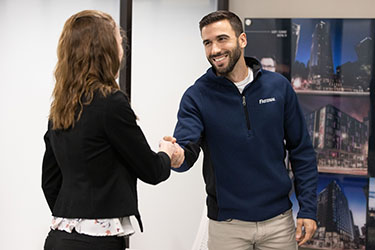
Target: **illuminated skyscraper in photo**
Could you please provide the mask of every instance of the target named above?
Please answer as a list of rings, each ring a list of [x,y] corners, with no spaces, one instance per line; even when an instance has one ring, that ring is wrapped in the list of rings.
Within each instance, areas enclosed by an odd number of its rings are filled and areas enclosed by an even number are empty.
[[[324,229],[325,239],[328,240],[325,244],[325,246],[332,247],[337,247],[342,245],[346,242],[350,242],[354,241],[355,237],[355,225],[354,225],[352,212],[349,208],[348,200],[338,184],[334,180],[328,184],[326,188],[322,190],[318,196],[318,210],[317,212],[318,226],[320,229]]]
[[[334,69],[332,56],[332,52],[330,30],[329,26],[325,21],[321,21],[315,26],[315,30],[312,36],[312,41],[310,57],[308,68],[309,72],[308,76],[308,80],[310,84],[313,89],[322,90],[332,89],[334,86]]]

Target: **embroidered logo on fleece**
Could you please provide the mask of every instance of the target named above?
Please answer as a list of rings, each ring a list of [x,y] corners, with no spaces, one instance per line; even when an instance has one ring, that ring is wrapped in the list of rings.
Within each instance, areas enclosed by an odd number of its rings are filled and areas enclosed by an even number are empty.
[[[276,100],[276,98],[274,97],[270,97],[272,98],[259,99],[259,104],[263,104],[273,102],[277,101]]]

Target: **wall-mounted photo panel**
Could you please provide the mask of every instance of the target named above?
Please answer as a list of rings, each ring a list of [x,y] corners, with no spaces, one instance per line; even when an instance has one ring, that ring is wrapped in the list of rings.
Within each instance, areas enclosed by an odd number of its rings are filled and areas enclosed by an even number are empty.
[[[370,88],[370,83],[372,76],[374,45],[374,32],[371,19],[292,19],[293,25],[297,27],[298,32],[296,46],[292,48],[296,56],[292,66],[291,81],[296,91],[300,93],[345,94],[368,95]]]
[[[368,184],[368,178],[359,176],[354,176],[330,174],[320,174],[317,192],[318,201],[317,220],[318,227],[312,239],[298,249],[304,250],[321,249],[365,249],[366,241],[366,219]],[[293,213],[295,220],[297,216],[298,204],[294,192],[291,197],[293,205]]]
[[[245,56],[255,57],[261,62],[263,69],[277,72],[282,74],[289,79],[297,94],[304,112],[310,135],[316,151],[319,172],[375,176],[375,157],[374,146],[368,141],[374,141],[373,134],[375,130],[371,117],[372,112],[370,103],[374,90],[373,74],[374,70],[374,41],[375,19],[299,19],[245,18],[244,22],[248,45],[245,49]]]
[[[317,155],[318,172],[345,174],[360,175],[367,175],[368,171],[368,146],[370,119],[369,121],[370,111],[370,99],[356,96],[311,95],[300,95],[299,99],[302,110],[304,113],[309,134]]]
[[[296,36],[292,36],[292,27],[291,19],[263,19],[255,18],[257,19],[245,18],[244,22],[245,26],[245,32],[247,36],[248,44],[245,48],[245,55],[257,58],[261,63],[264,69],[271,71],[275,71],[282,74],[290,80],[291,66],[294,59],[292,57],[291,44],[296,42]]]

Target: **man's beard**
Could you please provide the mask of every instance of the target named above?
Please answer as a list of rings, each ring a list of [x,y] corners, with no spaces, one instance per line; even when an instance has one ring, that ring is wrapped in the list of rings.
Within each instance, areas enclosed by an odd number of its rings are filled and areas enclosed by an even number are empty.
[[[222,76],[226,76],[231,72],[232,72],[236,64],[240,58],[241,56],[241,48],[240,48],[237,43],[236,49],[235,47],[233,50],[210,56],[208,60],[209,62],[215,70],[217,74]],[[227,53],[229,58],[228,66],[224,68],[218,69],[212,61],[213,59],[211,58],[225,54]]]

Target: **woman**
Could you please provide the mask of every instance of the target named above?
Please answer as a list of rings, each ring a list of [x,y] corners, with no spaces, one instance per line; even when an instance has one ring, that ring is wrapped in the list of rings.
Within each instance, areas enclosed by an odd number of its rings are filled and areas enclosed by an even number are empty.
[[[42,178],[42,187],[48,204],[54,217],[52,221],[51,230],[45,242],[45,250],[112,249],[124,249],[125,245],[123,237],[134,233],[128,216],[135,215],[142,231],[142,225],[137,205],[136,182],[138,178],[146,183],[157,184],[169,178],[172,157],[172,167],[179,166],[183,160],[182,150],[176,143],[163,140],[160,142],[158,154],[151,150],[141,130],[136,123],[136,117],[130,106],[126,95],[120,91],[116,81],[123,55],[122,40],[119,28],[110,15],[99,11],[87,10],[71,16],[65,23],[58,45],[58,60],[55,72],[56,82],[50,111],[48,129],[44,137],[46,149],[43,161]]]

